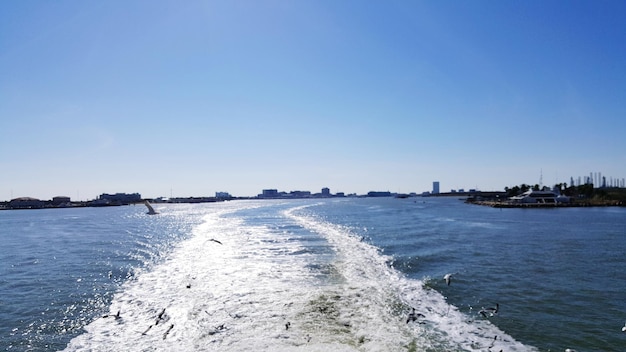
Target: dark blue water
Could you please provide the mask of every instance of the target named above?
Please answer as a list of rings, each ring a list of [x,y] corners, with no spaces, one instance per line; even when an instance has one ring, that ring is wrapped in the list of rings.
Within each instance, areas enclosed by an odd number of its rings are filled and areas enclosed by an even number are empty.
[[[517,339],[546,351],[561,351],[568,347],[581,351],[626,351],[626,333],[621,331],[626,315],[626,208],[498,209],[464,204],[458,200],[441,198],[402,199],[366,200],[356,203],[331,205],[320,211],[332,221],[363,229],[360,234],[395,258],[394,267],[413,278],[429,278],[428,285],[442,292],[452,304],[473,316],[482,308],[501,303],[501,312],[491,320],[503,330]],[[451,285],[447,286],[442,278],[447,273],[453,273]]]
[[[132,283],[159,267],[181,263],[174,260],[168,263],[177,247],[198,236],[204,225],[211,235],[227,244],[229,237],[250,241],[258,238],[264,249],[282,251],[284,241],[302,246],[290,254],[310,262],[309,268],[318,268],[333,260],[336,250],[370,254],[351,250],[352,243],[330,243],[343,236],[355,236],[377,248],[388,264],[408,279],[410,284],[438,291],[471,322],[489,321],[515,340],[543,351],[562,351],[569,347],[580,351],[625,351],[626,333],[622,332],[626,315],[626,208],[498,209],[465,204],[459,200],[438,198],[366,199],[271,202],[234,202],[206,205],[162,205],[159,216],[146,216],[144,207],[61,209],[0,212],[0,350],[21,351],[62,350],[72,338],[85,334],[86,327],[108,311],[117,294],[133,288]],[[333,224],[342,229],[337,238],[315,234],[329,227],[306,228],[285,215],[291,208],[295,215],[320,220],[312,224]],[[497,315],[484,318],[477,312],[498,302],[501,308]],[[222,220],[207,225],[206,215],[228,209]],[[442,278],[447,272],[452,274],[451,286],[447,286]],[[370,350],[364,345],[359,350]]]

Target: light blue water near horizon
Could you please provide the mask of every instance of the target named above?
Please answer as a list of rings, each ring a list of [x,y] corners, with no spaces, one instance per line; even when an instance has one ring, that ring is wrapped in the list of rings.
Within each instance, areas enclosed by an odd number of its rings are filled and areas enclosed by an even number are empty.
[[[498,209],[469,205],[453,198],[353,198],[343,199],[278,201],[243,201],[194,205],[158,205],[159,216],[147,216],[142,206],[0,212],[0,350],[21,351],[58,350],[230,350],[335,350],[498,351],[562,351],[569,347],[578,351],[623,351],[626,346],[626,333],[620,331],[626,321],[626,275],[623,270],[626,259],[626,208]],[[501,308],[496,315],[484,317],[478,312],[499,302]],[[412,306],[423,315],[417,322],[405,322]],[[445,273],[453,273],[449,287],[443,279]]]

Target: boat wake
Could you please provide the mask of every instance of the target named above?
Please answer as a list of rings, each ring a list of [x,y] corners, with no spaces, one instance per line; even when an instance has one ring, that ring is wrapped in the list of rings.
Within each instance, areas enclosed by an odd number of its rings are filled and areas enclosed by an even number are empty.
[[[259,350],[284,351],[300,350],[311,351],[500,351],[531,351],[535,350],[518,342],[485,320],[469,317],[447,303],[441,293],[424,287],[421,281],[408,279],[390,266],[391,258],[380,253],[379,249],[363,241],[348,228],[327,222],[311,214],[314,206],[309,205],[281,210],[271,220],[286,225],[281,227],[273,223],[251,222],[237,214],[237,209],[207,214],[202,224],[194,228],[192,237],[178,244],[167,259],[147,271],[139,273],[114,296],[106,318],[100,316],[85,327],[86,332],[73,339],[67,346],[67,351],[97,350],[102,351],[132,350],[206,351],[210,350],[231,351]],[[408,318],[413,308],[421,315],[412,320]]]

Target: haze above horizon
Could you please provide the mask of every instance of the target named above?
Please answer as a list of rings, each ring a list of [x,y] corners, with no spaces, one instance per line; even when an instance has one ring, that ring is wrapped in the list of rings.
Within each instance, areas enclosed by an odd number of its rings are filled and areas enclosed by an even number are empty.
[[[440,182],[442,192],[460,188],[490,191],[524,183],[552,185],[597,171],[609,177],[626,178],[626,64],[626,3],[621,1],[329,1],[153,1],[74,1],[0,1],[0,200],[26,196],[47,199],[64,194],[78,200],[93,199],[102,193],[137,192],[146,198],[208,196],[222,190],[234,196],[253,196],[265,189],[318,191],[325,186],[336,192],[364,194],[371,190],[404,193],[430,191],[434,180]]]

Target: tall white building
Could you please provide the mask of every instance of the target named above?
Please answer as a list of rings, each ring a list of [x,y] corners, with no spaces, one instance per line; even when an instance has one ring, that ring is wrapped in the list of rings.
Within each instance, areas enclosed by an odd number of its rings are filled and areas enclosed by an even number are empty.
[[[439,181],[434,181],[433,184],[433,188],[432,193],[435,194],[439,194],[440,192],[440,186]]]

